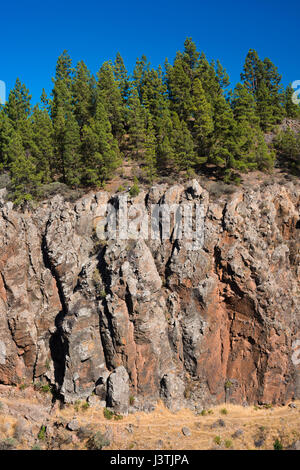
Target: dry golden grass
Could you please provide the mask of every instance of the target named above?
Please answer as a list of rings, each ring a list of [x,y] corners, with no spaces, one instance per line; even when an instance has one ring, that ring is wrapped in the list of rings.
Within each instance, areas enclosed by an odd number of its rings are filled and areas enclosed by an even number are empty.
[[[197,450],[217,448],[226,448],[226,440],[228,448],[249,450],[255,448],[254,441],[264,438],[264,443],[260,449],[273,449],[274,442],[278,438],[285,448],[289,446],[296,440],[300,439],[300,402],[295,402],[297,409],[292,409],[287,406],[283,407],[274,407],[269,409],[250,407],[245,408],[237,405],[222,405],[212,408],[212,414],[198,415],[186,409],[173,413],[167,409],[160,402],[152,413],[139,412],[125,417],[120,421],[108,420],[104,417],[102,410],[90,408],[85,411],[73,412],[75,407],[71,406],[57,412],[57,416],[70,421],[75,415],[81,426],[91,426],[96,430],[106,433],[108,429],[112,436],[110,449],[122,450],[131,449],[139,450],[146,449],[176,450],[185,449]],[[219,418],[225,422],[225,427],[211,427]],[[184,426],[189,428],[192,434],[186,438],[181,431]],[[243,430],[243,435],[238,438],[231,437],[237,429]],[[217,445],[214,440],[217,435],[221,438],[221,444]],[[221,413],[225,407],[227,414]],[[132,432],[127,431],[131,426]]]
[[[125,416],[121,420],[109,419],[104,418],[103,409],[95,407],[83,408],[83,403],[75,405],[68,405],[61,409],[57,407],[50,417],[49,425],[56,421],[61,422],[65,425],[75,417],[83,428],[89,427],[95,432],[99,431],[108,435],[111,442],[110,446],[104,449],[127,450],[142,450],[146,449],[169,450],[192,450],[221,449],[248,450],[255,449],[255,441],[263,438],[264,442],[260,449],[273,449],[274,441],[279,438],[284,448],[288,448],[293,442],[300,439],[300,401],[295,402],[297,408],[291,408],[287,406],[267,408],[249,406],[245,408],[241,406],[225,404],[217,406],[203,416],[186,409],[174,413],[169,410],[160,402],[152,413],[139,412]],[[0,413],[0,439],[5,439],[13,436],[17,419]],[[85,448],[86,441],[80,441],[71,431],[64,431],[74,437],[72,443],[62,447],[64,449],[79,448]],[[225,427],[219,426],[212,428],[213,424],[220,419],[225,422]],[[183,436],[182,427],[189,427],[191,436]],[[238,429],[243,431],[242,435],[236,439],[233,435]],[[17,448],[26,448],[26,444],[20,444]],[[227,414],[221,411],[226,408]]]

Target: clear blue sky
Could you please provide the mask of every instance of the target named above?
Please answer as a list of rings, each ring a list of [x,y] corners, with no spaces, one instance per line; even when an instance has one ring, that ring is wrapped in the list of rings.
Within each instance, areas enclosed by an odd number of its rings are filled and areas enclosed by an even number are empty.
[[[143,2],[136,0],[119,1],[74,0],[43,2],[41,0],[15,1],[4,0],[0,6],[0,32],[1,44],[0,79],[6,82],[8,91],[14,84],[16,77],[20,78],[30,90],[34,102],[38,100],[43,86],[49,93],[57,57],[66,48],[75,63],[83,59],[94,74],[103,61],[113,58],[118,50],[123,57],[127,68],[131,71],[138,56],[145,54],[153,66],[163,63],[166,57],[172,60],[177,50],[182,49],[184,40],[187,36],[191,36],[196,43],[199,50],[203,50],[209,58],[219,59],[230,75],[232,83],[239,81],[239,77],[246,54],[250,47],[256,49],[261,58],[268,57],[278,66],[285,85],[294,80],[300,80],[300,50],[299,45],[300,1],[292,0],[213,0],[209,1],[195,0],[167,0]]]

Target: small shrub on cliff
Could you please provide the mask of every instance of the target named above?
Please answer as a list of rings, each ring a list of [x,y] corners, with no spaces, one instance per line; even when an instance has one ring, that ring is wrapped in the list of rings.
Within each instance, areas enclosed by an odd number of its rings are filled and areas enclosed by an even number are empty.
[[[231,388],[233,384],[232,383],[230,380],[227,380],[225,383],[225,388],[226,390]]]
[[[38,444],[34,444],[31,449],[32,450],[36,450],[40,451],[41,449],[41,448]]]
[[[117,421],[124,419],[123,418],[123,416],[119,414],[114,413],[114,420]]]
[[[90,437],[88,440],[86,445],[87,449],[92,450],[100,450],[104,447],[109,446],[110,444],[109,440],[100,432],[97,432],[97,433]]]
[[[222,408],[220,411],[221,414],[226,415],[228,414],[228,410],[226,408]]]
[[[88,402],[84,402],[81,407],[82,410],[85,411],[90,407],[90,404]]]
[[[41,382],[36,382],[34,385],[34,390],[39,392],[46,393],[50,393],[51,391],[51,386],[48,384],[44,384]]]
[[[130,406],[133,406],[135,402],[135,398],[132,394],[131,396],[130,394],[129,401]]]
[[[227,449],[232,448],[232,441],[228,439],[226,440],[225,441],[225,446]]]
[[[130,189],[129,193],[131,197],[136,197],[140,192],[139,185],[138,187],[138,182],[137,178],[134,179],[134,183],[133,185]]]
[[[104,408],[103,413],[104,417],[109,420],[110,420],[114,417],[114,413],[110,410],[108,408]]]
[[[38,437],[39,440],[45,440],[46,434],[46,426],[44,425],[42,425],[39,432],[37,437]]]
[[[214,440],[215,444],[220,445],[221,443],[221,437],[219,436],[215,436]]]
[[[78,412],[81,404],[81,401],[79,400],[77,400],[74,404],[75,411]]]
[[[274,443],[273,446],[275,451],[276,450],[283,450],[283,446],[279,439],[277,438]]]
[[[268,404],[264,404],[264,408],[267,409],[272,409],[273,405],[269,403]]]
[[[0,441],[0,451],[5,450],[12,450],[16,448],[16,440],[12,438],[7,438],[7,439]]]

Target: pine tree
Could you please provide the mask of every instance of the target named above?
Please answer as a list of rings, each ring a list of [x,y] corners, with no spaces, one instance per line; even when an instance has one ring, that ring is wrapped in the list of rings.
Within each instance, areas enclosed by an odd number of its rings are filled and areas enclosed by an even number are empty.
[[[120,158],[118,145],[116,140],[113,136],[111,126],[103,103],[98,99],[95,117],[90,119],[89,124],[84,126],[82,134],[81,152],[82,156],[82,170],[81,179],[84,184],[99,186],[112,176],[115,170],[120,165]]]
[[[14,88],[10,91],[9,95],[8,100],[5,106],[5,111],[7,115],[11,121],[15,129],[17,129],[19,122],[25,120],[29,117],[31,110],[31,106],[30,102],[31,100],[31,96],[28,89],[23,85],[17,77],[17,79]]]
[[[93,113],[93,110],[95,106],[95,91],[93,85],[93,80],[89,71],[85,63],[82,61],[77,64],[73,81],[72,82],[72,94],[73,106],[74,114],[77,120],[80,130],[86,124],[88,123],[89,119]]]
[[[10,163],[11,189],[12,187],[14,201],[18,204],[25,200],[31,200],[37,193],[38,188],[40,184],[40,176],[36,168],[34,160],[30,154],[26,154],[22,143],[22,139],[18,132],[14,132],[11,139],[8,147],[8,151]]]
[[[214,128],[213,117],[213,113],[212,108],[210,104],[206,99],[204,91],[200,79],[196,78],[193,83],[193,96],[192,113],[194,121],[193,126],[192,132],[196,143],[196,147],[199,159],[201,163],[207,160],[209,151],[211,134],[212,134]]]
[[[120,91],[123,101],[123,103],[126,103],[129,95],[130,88],[130,84],[129,80],[128,73],[124,64],[123,58],[121,56],[119,52],[118,52],[115,59],[113,70],[116,81],[119,87]]]
[[[98,98],[104,106],[112,128],[112,132],[119,142],[124,132],[124,111],[125,113],[121,92],[114,77],[114,72],[112,64],[109,61],[103,64],[98,73],[98,80],[97,84],[98,92]]]
[[[128,143],[127,147],[130,153],[133,158],[138,159],[141,155],[142,150],[144,146],[146,135],[146,113],[140,102],[137,89],[134,87],[131,91],[128,101],[127,117],[128,133]]]
[[[196,160],[195,145],[191,134],[186,123],[182,120],[180,120],[178,115],[174,112],[172,116],[173,128],[171,139],[171,144],[174,151],[174,156],[175,168],[178,170],[188,170],[194,167]]]
[[[41,177],[43,183],[49,183],[54,175],[55,167],[53,145],[53,129],[52,122],[46,109],[41,110],[38,105],[34,107],[33,113],[31,118],[33,137],[32,136],[31,154],[35,160],[38,173],[40,173]]]
[[[147,124],[146,135],[144,145],[144,153],[143,157],[144,167],[148,180],[151,182],[153,181],[156,175],[157,162],[156,157],[156,146],[157,144],[154,130],[152,122],[151,116],[152,115],[148,114],[147,119]]]
[[[291,118],[300,118],[300,106],[294,103],[292,97],[293,99],[294,90],[290,84],[286,88],[285,92],[284,101],[284,105],[285,113],[286,117]]]

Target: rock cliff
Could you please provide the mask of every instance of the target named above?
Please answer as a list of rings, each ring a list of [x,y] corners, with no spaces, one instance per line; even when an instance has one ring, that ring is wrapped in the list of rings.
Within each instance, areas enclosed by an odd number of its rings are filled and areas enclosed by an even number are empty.
[[[300,325],[300,185],[295,183],[276,184],[245,190],[239,189],[226,200],[211,201],[208,193],[194,180],[184,185],[155,185],[147,192],[142,192],[133,200],[148,214],[152,204],[175,204],[196,203],[203,209],[202,246],[192,251],[184,240],[177,239],[173,232],[168,239],[108,240],[103,242],[97,237],[95,228],[99,215],[99,206],[110,200],[117,206],[120,196],[102,192],[87,195],[75,203],[67,202],[59,195],[33,209],[15,210],[10,202],[0,202],[0,383],[9,385],[35,381],[45,381],[52,384],[60,397],[67,402],[89,397],[93,394],[101,401],[124,411],[127,402],[136,407],[149,408],[161,397],[172,409],[181,406],[203,406],[222,402],[243,403],[283,403],[292,398],[300,398],[300,365],[294,360]]]

